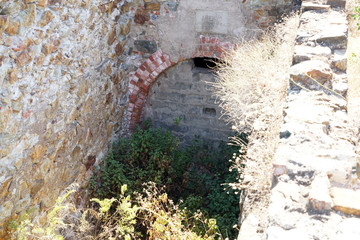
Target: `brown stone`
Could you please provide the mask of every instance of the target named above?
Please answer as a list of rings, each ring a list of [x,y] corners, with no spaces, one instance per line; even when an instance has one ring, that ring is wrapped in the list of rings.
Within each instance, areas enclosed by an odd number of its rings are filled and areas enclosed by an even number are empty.
[[[128,13],[130,9],[130,4],[126,1],[121,7],[121,12],[124,13]]]
[[[120,30],[120,34],[124,36],[127,35],[130,31],[131,25],[131,21],[127,21],[129,22],[126,24],[121,25]]]
[[[29,9],[26,11],[26,15],[24,17],[22,21],[22,25],[26,27],[29,27],[34,25],[35,24],[36,16],[36,6],[34,4],[30,4],[32,5],[29,5]]]
[[[9,80],[10,84],[12,84],[16,82],[17,80],[17,76],[18,72],[16,68],[15,68],[11,70],[9,74]]]
[[[155,11],[160,11],[160,3],[145,3],[145,8],[146,10]]]
[[[16,20],[13,20],[9,22],[8,26],[5,31],[7,34],[12,36],[17,34],[19,32],[20,26],[20,22]]]
[[[108,45],[112,45],[114,42],[116,38],[116,29],[112,29],[114,30],[109,34],[108,39],[107,41]]]
[[[331,198],[332,197],[333,198],[333,202],[334,204],[333,209],[337,211],[340,211],[347,214],[353,215],[360,216],[360,190],[356,190],[341,188],[334,187],[330,189]]]
[[[41,8],[45,8],[47,6],[48,0],[38,0],[36,5]]]
[[[35,196],[44,185],[44,183],[45,183],[43,179],[40,179],[36,180],[36,181],[34,185],[31,189],[30,191],[31,195],[31,196]]]
[[[117,56],[120,56],[123,52],[124,48],[123,50],[123,47],[121,43],[118,43],[115,47],[115,51]]]
[[[39,25],[42,27],[46,26],[49,22],[51,22],[54,17],[54,16],[50,11],[46,11],[42,16],[40,22],[39,20]]]
[[[30,157],[33,163],[38,163],[44,155],[47,149],[45,149],[47,148],[41,145],[36,145],[33,149],[31,154]]]
[[[62,0],[48,0],[48,4],[50,5],[54,5],[59,4],[59,6],[62,2]]]
[[[21,67],[26,65],[26,64],[30,63],[32,59],[30,54],[29,53],[27,49],[25,49],[17,58],[16,60],[18,65]]]
[[[45,55],[47,55],[54,52],[58,50],[60,44],[60,40],[54,40],[52,41],[51,41],[47,43],[43,44],[42,51]]]
[[[39,56],[36,60],[36,65],[39,66],[43,65],[43,63],[45,59],[45,54],[41,53],[40,54]]]
[[[134,19],[134,22],[138,24],[142,25],[146,22],[150,20],[150,16],[148,12],[144,9],[140,8],[139,7],[136,11]]]
[[[13,177],[9,177],[1,184],[0,193],[0,199],[1,199],[7,196],[8,192],[8,187],[9,189],[10,184],[12,181]]]
[[[0,15],[0,35],[1,35],[3,31],[7,28],[9,21],[9,16],[7,15]]]

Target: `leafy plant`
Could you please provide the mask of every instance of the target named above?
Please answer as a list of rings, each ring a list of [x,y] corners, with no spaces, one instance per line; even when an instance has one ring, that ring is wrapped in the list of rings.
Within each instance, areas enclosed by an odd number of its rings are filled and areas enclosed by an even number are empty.
[[[195,137],[192,143],[188,146],[179,146],[179,140],[168,130],[155,129],[151,127],[151,122],[147,121],[142,128],[138,128],[131,137],[120,139],[114,146],[111,153],[104,159],[104,163],[94,173],[90,185],[96,198],[117,198],[122,184],[127,184],[131,192],[143,193],[143,183],[152,182],[158,187],[163,188],[168,196],[185,212],[189,219],[187,225],[196,226],[196,217],[199,209],[206,219],[215,219],[222,235],[235,237],[236,233],[232,226],[237,223],[237,216],[239,212],[239,198],[228,184],[232,183],[237,180],[238,174],[236,170],[229,172],[231,164],[228,160],[238,148],[222,144],[216,149],[203,142],[199,137]],[[193,227],[196,234],[205,236],[209,225],[198,222],[198,226]]]

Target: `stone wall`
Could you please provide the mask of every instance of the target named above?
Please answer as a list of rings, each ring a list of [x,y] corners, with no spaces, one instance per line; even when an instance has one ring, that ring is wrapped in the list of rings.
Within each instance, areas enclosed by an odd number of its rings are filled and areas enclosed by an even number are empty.
[[[17,216],[31,206],[42,210],[51,207],[61,191],[75,180],[82,182],[89,174],[92,167],[107,150],[107,146],[115,134],[120,131],[126,99],[126,85],[122,80],[122,63],[125,58],[122,54],[132,19],[129,15],[131,4],[123,1],[114,1],[106,4],[98,0],[87,1],[77,0],[28,0],[24,1],[1,1],[0,30],[1,38],[0,59],[0,223]],[[1,225],[0,230],[4,231]]]
[[[214,80],[214,75],[209,69],[196,67],[193,60],[182,62],[167,70],[161,74],[154,85],[151,89],[144,111],[145,113],[145,118],[151,118],[155,127],[163,127],[171,129],[179,136],[180,140],[190,143],[196,134],[202,138],[215,144],[221,141],[227,141],[229,136],[232,136],[231,126],[227,125],[221,116],[222,110],[216,103],[216,99],[211,84]],[[181,117],[181,120],[178,126],[175,126],[173,119]]]
[[[149,90],[159,74],[174,64],[193,57],[221,57],[224,51],[231,48],[238,38],[245,38],[258,33],[258,24],[264,26],[273,21],[270,4],[258,5],[237,0],[108,0],[1,0],[0,5],[0,214],[0,238],[6,231],[4,222],[17,217],[21,212],[32,207],[42,211],[52,206],[58,195],[66,186],[75,181],[85,183],[93,168],[107,151],[109,145],[114,138],[124,133],[141,120],[142,109],[146,101]],[[280,6],[289,6],[289,1],[278,1]],[[260,13],[261,19],[255,16]],[[266,24],[259,21],[266,20]]]

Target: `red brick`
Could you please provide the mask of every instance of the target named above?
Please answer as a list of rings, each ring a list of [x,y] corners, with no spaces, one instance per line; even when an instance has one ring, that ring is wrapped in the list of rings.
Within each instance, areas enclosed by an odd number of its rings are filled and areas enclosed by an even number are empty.
[[[211,43],[214,44],[216,40],[217,39],[213,37],[212,39],[211,37]]]
[[[142,71],[145,71],[145,66],[143,65],[141,65],[140,68]]]
[[[206,42],[206,38],[204,37],[202,37],[201,40],[202,43],[205,43]]]
[[[137,96],[133,94],[129,96],[129,99],[130,103],[135,103],[137,100]]]
[[[210,46],[209,50],[212,51],[214,51],[214,46]]]
[[[161,56],[162,63],[163,62],[167,61],[166,60],[164,56]]]
[[[136,77],[139,78],[141,77],[140,73],[137,71],[135,74]]]
[[[153,56],[151,56],[149,57],[150,61],[154,62],[154,60]]]

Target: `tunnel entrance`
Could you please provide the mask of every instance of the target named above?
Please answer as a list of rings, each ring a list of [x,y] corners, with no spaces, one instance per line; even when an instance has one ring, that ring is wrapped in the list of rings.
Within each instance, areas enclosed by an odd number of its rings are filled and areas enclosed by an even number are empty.
[[[150,91],[148,97],[144,111],[144,117],[152,119],[153,125],[156,127],[167,128],[173,130],[174,134],[177,135],[182,143],[190,143],[196,134],[206,141],[210,141],[215,144],[221,141],[227,141],[229,136],[234,134],[221,116],[221,109],[216,102],[211,83],[215,81],[214,74],[211,70],[215,65],[216,59],[210,58],[194,58],[194,59],[182,62],[165,71],[160,75]],[[181,118],[180,123],[176,126],[176,120]]]

